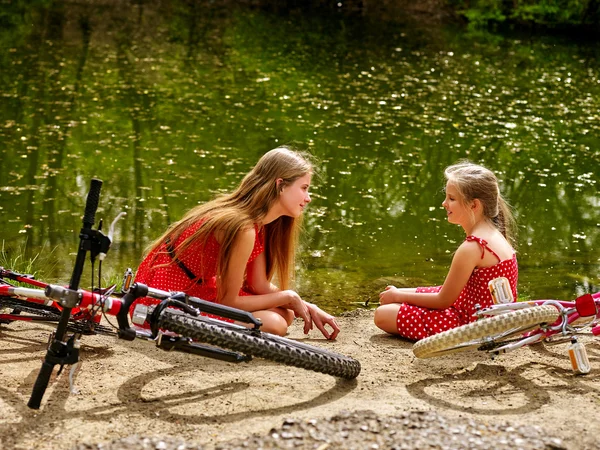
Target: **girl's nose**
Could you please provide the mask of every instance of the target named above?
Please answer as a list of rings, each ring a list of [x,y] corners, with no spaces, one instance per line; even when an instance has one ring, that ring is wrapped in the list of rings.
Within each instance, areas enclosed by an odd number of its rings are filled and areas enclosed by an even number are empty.
[[[309,203],[311,202],[311,199],[310,194],[307,193],[305,199],[306,202]]]

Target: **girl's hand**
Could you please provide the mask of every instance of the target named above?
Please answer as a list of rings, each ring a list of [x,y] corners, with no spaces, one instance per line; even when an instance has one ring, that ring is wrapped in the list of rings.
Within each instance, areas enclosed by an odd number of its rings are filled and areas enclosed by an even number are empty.
[[[289,299],[288,303],[282,306],[293,311],[296,317],[301,318],[304,322],[304,334],[308,334],[308,333],[313,327],[313,322],[311,313],[308,304],[304,301],[301,298],[296,292],[291,290],[288,290],[283,292]]]
[[[320,309],[320,308],[313,304],[307,303],[313,322],[316,326],[319,329],[326,339],[330,340],[334,340],[337,336],[340,331],[340,329],[336,322],[335,317],[334,317]],[[333,330],[331,333],[325,328],[325,325],[329,325]]]
[[[386,287],[384,291],[379,294],[380,302],[381,305],[396,303],[403,303],[401,297],[400,290],[391,285]]]

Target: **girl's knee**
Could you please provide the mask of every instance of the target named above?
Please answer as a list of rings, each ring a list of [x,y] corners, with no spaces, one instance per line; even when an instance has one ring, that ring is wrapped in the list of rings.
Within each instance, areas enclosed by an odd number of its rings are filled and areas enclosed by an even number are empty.
[[[398,305],[385,305],[380,307],[375,310],[374,319],[374,324],[380,329],[388,333],[394,334],[398,334],[397,323],[397,318],[399,307]]]
[[[284,308],[277,308],[277,313],[281,315],[286,322],[288,327],[292,324],[295,318],[294,312],[292,310]]]
[[[385,321],[385,316],[383,312],[380,307],[375,310],[374,317],[374,323],[378,328],[382,329],[382,327]]]
[[[261,331],[281,336],[285,336],[287,334],[289,325],[286,319],[282,315],[277,312],[273,311],[260,311],[254,313],[255,317],[259,318],[262,322]]]
[[[286,322],[281,317],[281,320],[267,321],[261,328],[262,331],[272,334],[280,336],[285,336],[288,331],[288,327]]]

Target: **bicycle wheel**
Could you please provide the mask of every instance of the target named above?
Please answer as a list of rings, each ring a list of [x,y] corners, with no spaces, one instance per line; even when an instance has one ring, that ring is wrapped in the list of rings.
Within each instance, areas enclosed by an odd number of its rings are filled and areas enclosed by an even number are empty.
[[[207,318],[203,316],[195,317],[166,310],[161,313],[158,319],[159,328],[171,331],[203,343],[207,343],[225,349],[289,365],[348,379],[356,378],[359,374],[361,369],[360,363],[355,359],[330,351],[267,333],[251,330],[244,327]]]
[[[413,353],[419,358],[428,358],[461,351],[480,348],[487,351],[491,351],[515,336],[536,328],[545,323],[553,323],[559,318],[559,311],[552,305],[542,305],[534,307],[516,310],[495,316],[486,318],[452,329],[431,336],[415,343],[413,347]]]
[[[48,324],[55,326],[59,322],[61,315],[60,311],[54,307],[32,302],[14,297],[4,296],[0,296],[0,310],[5,309],[11,310],[8,314],[0,312],[0,323],[9,323],[13,321],[17,321],[34,322]],[[82,320],[70,319],[68,326],[68,331],[73,332],[77,332],[86,335],[99,334],[115,336],[116,332],[113,328],[98,324],[93,324],[88,320]]]

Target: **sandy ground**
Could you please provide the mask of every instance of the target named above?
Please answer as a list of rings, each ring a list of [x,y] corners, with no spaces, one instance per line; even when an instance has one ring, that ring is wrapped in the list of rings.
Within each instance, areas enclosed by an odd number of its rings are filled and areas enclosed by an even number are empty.
[[[75,376],[79,395],[70,394],[66,371],[53,381],[39,410],[31,410],[26,406],[44,351],[50,329],[30,324],[0,326],[0,449],[67,449],[79,444],[109,441],[134,434],[174,436],[203,445],[211,445],[243,438],[253,433],[265,434],[288,418],[327,418],[342,411],[371,410],[383,415],[414,411],[437,411],[449,418],[468,418],[485,423],[525,423],[542,427],[549,435],[561,438],[569,449],[599,448],[600,424],[597,411],[600,406],[600,344],[586,341],[593,370],[586,376],[575,376],[570,369],[565,346],[528,348],[491,360],[484,354],[463,354],[419,361],[412,355],[410,343],[380,333],[372,323],[372,311],[358,311],[340,318],[342,331],[336,342],[326,342],[316,331],[304,338],[298,325],[294,326],[291,336],[353,356],[362,363],[362,374],[352,382],[259,360],[235,365],[179,353],[164,352],[143,341],[129,343],[106,337],[83,337],[82,365]]]

